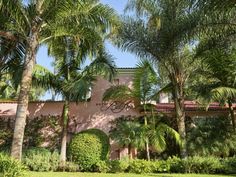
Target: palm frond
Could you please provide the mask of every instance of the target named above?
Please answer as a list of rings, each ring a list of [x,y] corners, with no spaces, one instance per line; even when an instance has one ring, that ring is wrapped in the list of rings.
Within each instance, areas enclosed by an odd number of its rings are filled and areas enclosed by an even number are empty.
[[[168,136],[175,140],[177,144],[181,145],[181,139],[179,133],[177,131],[165,124],[160,122],[161,123],[158,123],[156,127],[151,131],[155,131],[151,134],[150,140],[154,147],[158,152],[161,152],[166,149],[166,136]]]
[[[38,65],[35,65],[33,72],[32,81],[32,85],[35,87],[40,87],[46,89],[46,90],[51,89],[60,89],[61,82],[57,77],[56,75],[55,75],[50,71],[46,68],[42,66]]]
[[[225,99],[229,100],[233,100],[236,99],[236,88],[226,87],[217,87],[219,88],[215,88],[211,90],[212,100],[227,100]]]
[[[104,92],[103,97],[103,101],[116,100],[126,101],[130,99],[130,100],[134,99],[134,97],[132,91],[128,86],[124,85],[116,85],[118,86],[113,86],[109,88]]]
[[[102,76],[110,81],[115,77],[116,73],[115,64],[113,56],[103,51],[100,51],[97,56],[87,68],[85,68],[84,72],[88,72],[98,76]]]
[[[85,101],[89,98],[87,96],[90,91],[91,91],[93,84],[96,79],[97,78],[92,75],[76,75],[78,76],[66,82],[65,83],[63,86],[63,95],[65,95],[69,101],[74,101],[78,102]]]

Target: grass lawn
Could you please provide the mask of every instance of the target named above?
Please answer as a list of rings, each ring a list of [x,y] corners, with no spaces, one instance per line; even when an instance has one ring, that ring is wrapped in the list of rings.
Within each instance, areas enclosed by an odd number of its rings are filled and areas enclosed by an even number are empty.
[[[236,175],[212,175],[194,174],[143,174],[139,175],[135,174],[110,174],[92,173],[74,173],[52,172],[45,172],[47,173],[41,172],[29,172],[27,175],[27,177],[236,177]]]

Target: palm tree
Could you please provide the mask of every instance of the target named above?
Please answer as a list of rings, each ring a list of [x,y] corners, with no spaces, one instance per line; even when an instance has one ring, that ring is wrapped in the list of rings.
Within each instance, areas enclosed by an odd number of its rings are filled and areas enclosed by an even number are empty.
[[[174,101],[178,130],[183,141],[186,142],[185,121],[184,101],[185,95],[184,88],[192,70],[194,61],[192,56],[186,55],[184,49],[189,45],[191,49],[196,45],[195,41],[199,40],[199,36],[206,35],[210,36],[214,38],[221,36],[223,31],[225,36],[230,36],[235,35],[236,30],[234,20],[235,22],[235,10],[233,10],[235,2],[231,2],[227,7],[227,12],[222,7],[220,1],[211,1],[200,3],[203,1],[193,0],[129,0],[126,10],[130,10],[136,12],[136,18],[124,18],[124,23],[117,31],[115,35],[119,38],[114,41],[121,48],[136,54],[137,56],[144,57],[157,62],[165,69],[172,86],[172,93]],[[181,157],[187,157],[186,143],[185,143],[181,149]],[[224,3],[225,6],[228,3]]]
[[[148,127],[147,130],[147,135],[151,145],[158,153],[162,152],[167,148],[166,139],[167,136],[171,138],[176,141],[177,144],[181,146],[182,144],[180,136],[178,132],[166,124],[162,122],[162,121],[159,117],[152,115],[150,118],[150,122]]]
[[[78,40],[83,40],[91,34],[91,31],[100,30],[103,34],[107,32],[110,24],[114,22],[114,11],[110,8],[101,4],[96,0],[86,1],[88,0],[46,0],[48,1],[40,0],[30,1],[16,0],[12,1],[4,0],[0,0],[0,7],[1,21],[4,17],[7,22],[0,30],[0,36],[13,41],[24,41],[26,48],[26,52],[24,58],[24,68],[21,81],[18,102],[15,126],[11,152],[12,156],[18,159],[21,159],[23,138],[26,119],[26,115],[28,104],[28,94],[31,86],[33,69],[35,65],[36,55],[39,45],[54,38],[62,36],[72,36],[76,31],[79,37]]]
[[[131,160],[132,158],[132,148],[138,147],[137,142],[139,138],[138,134],[141,128],[139,123],[133,121],[121,120],[123,121],[119,121],[115,122],[115,126],[112,130],[111,128],[110,135],[111,139],[115,140],[118,144],[124,147],[128,147],[128,155]]]
[[[184,87],[192,68],[194,61],[188,53],[187,56],[185,50],[187,46],[191,45],[190,40],[195,31],[194,31],[198,25],[201,16],[198,12],[199,9],[194,6],[190,0],[130,0],[127,9],[136,11],[137,17],[135,18],[125,18],[122,26],[117,30],[117,40],[114,41],[118,46],[124,50],[130,51],[140,57],[144,57],[156,62],[164,68],[172,85],[172,90],[175,107],[176,116],[178,127],[178,131],[183,141],[183,145],[181,149],[181,157],[187,157],[186,142],[185,120],[184,101]]]
[[[181,144],[180,136],[179,136],[178,132],[177,132],[166,124],[162,122],[157,117],[153,115],[148,117],[146,115],[145,119],[149,118],[148,119],[149,121],[148,125],[141,123],[137,120],[129,120],[119,119],[114,122],[115,126],[110,132],[110,137],[116,141],[119,145],[128,147],[128,154],[130,158],[131,159],[132,159],[132,155],[131,150],[133,148],[145,149],[146,151],[146,147],[147,139],[150,144],[150,146],[158,152],[163,152],[166,148],[166,137],[168,136],[174,139],[179,144]]]
[[[89,53],[90,49],[87,48],[83,49],[83,44],[80,45],[80,48],[76,48],[75,46],[76,41],[72,42],[73,41],[68,42],[68,39],[63,42],[50,48],[51,55],[56,56],[55,67],[57,72],[58,73],[54,74],[44,68],[37,67],[34,74],[33,83],[39,86],[43,87],[47,89],[53,88],[57,93],[62,95],[64,102],[63,112],[62,117],[62,137],[60,159],[62,167],[64,167],[66,159],[67,132],[68,128],[69,116],[69,105],[71,101],[81,102],[82,101],[86,101],[88,98],[88,94],[91,90],[93,83],[95,82],[98,75],[106,77],[110,79],[114,76],[115,72],[115,68],[112,56],[102,51],[98,51],[98,54],[93,57],[97,57],[88,65],[83,67],[86,57]],[[64,55],[60,55],[64,53]]]
[[[152,65],[148,60],[141,60],[139,64],[137,66],[134,76],[133,84],[133,88],[129,88],[129,87],[125,85],[121,85],[113,86],[105,91],[103,98],[104,101],[115,100],[124,101],[130,101],[130,100],[134,101],[136,108],[138,107],[142,109],[144,112],[144,122],[146,127],[148,123],[147,117],[147,113],[148,105],[150,106],[151,105],[151,101],[153,101],[153,96],[158,94],[157,93],[157,85],[159,81],[159,78],[157,72]],[[150,160],[149,146],[148,137],[145,144],[146,146],[147,159]]]
[[[234,48],[227,46],[230,44],[221,41],[221,45],[217,45],[213,48],[204,51],[200,55],[203,59],[204,68],[197,71],[204,76],[208,81],[204,83],[199,83],[197,91],[199,96],[199,100],[204,103],[208,105],[212,102],[217,101],[224,104],[228,102],[229,110],[229,116],[230,114],[233,129],[235,130],[236,126],[235,124],[236,122],[234,114],[234,109],[232,105],[236,98],[236,74],[235,70],[236,66],[236,53]]]

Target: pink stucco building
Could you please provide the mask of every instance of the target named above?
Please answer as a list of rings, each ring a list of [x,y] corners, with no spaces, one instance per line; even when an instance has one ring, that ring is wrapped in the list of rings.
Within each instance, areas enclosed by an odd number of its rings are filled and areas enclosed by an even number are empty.
[[[104,104],[102,101],[103,92],[113,84],[123,84],[127,85],[131,87],[132,85],[133,74],[135,70],[134,68],[118,68],[118,74],[115,80],[111,84],[106,80],[102,78],[98,78],[96,83],[92,89],[90,101],[83,103],[75,104],[77,103],[70,103],[70,125],[69,132],[79,132],[79,131],[91,128],[97,128],[102,130],[107,133],[109,132],[110,128],[109,122],[119,117],[131,115],[132,116],[139,116],[140,114],[138,110],[134,108],[132,104],[127,105],[123,104]],[[39,116],[49,116],[47,115],[61,116],[63,107],[63,102],[42,101],[40,102],[30,102],[28,110],[28,117],[33,118]],[[217,115],[227,115],[228,113],[227,106],[223,107],[219,106],[217,103],[210,105],[208,112],[198,106],[195,102],[186,102],[185,107],[187,116],[196,117],[196,116]],[[17,102],[0,102],[0,117],[15,117]],[[164,96],[163,99],[157,104],[156,111],[166,113],[167,115],[174,116],[174,107],[173,103],[168,103],[166,98]],[[127,153],[127,149],[123,149],[112,143],[112,147],[111,158],[117,158]],[[235,111],[236,109],[236,105],[234,105]]]

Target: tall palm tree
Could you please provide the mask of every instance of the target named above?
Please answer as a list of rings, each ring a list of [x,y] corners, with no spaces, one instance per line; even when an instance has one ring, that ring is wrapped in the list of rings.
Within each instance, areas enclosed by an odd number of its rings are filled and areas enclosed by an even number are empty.
[[[124,22],[117,32],[115,43],[124,50],[134,53],[140,57],[144,57],[154,61],[160,65],[166,70],[168,77],[171,82],[177,122],[178,126],[178,131],[183,141],[183,145],[181,149],[181,157],[187,157],[186,144],[185,118],[184,103],[184,86],[187,79],[192,68],[194,60],[191,59],[191,55],[186,54],[185,50],[187,46],[191,45],[190,40],[195,31],[194,31],[198,25],[201,15],[197,12],[200,10],[193,5],[193,1],[189,0],[130,0],[127,9],[136,12],[137,18],[124,18]]]
[[[69,118],[69,104],[73,101],[77,102],[86,101],[89,93],[90,92],[94,82],[96,81],[96,77],[100,75],[108,78],[109,79],[113,78],[115,73],[115,69],[114,62],[112,56],[108,54],[103,51],[97,51],[98,53],[94,56],[93,60],[90,64],[85,66],[86,56],[88,56],[89,52],[93,52],[88,48],[83,48],[81,43],[79,48],[76,47],[76,41],[72,41],[68,42],[68,37],[64,42],[58,43],[51,48],[50,49],[51,55],[56,56],[55,65],[56,71],[55,75],[44,68],[37,67],[34,74],[33,80],[33,84],[43,87],[47,89],[53,88],[57,93],[62,95],[64,103],[62,118],[62,137],[60,157],[61,165],[65,166],[66,156],[67,135]]]
[[[28,104],[28,94],[31,86],[33,69],[35,65],[36,55],[39,45],[54,38],[62,36],[70,36],[76,33],[81,35],[78,40],[83,40],[91,34],[95,29],[100,31],[106,33],[111,23],[114,23],[114,11],[110,8],[101,4],[96,0],[46,0],[48,1],[42,0],[29,1],[17,0],[12,1],[4,0],[0,0],[0,12],[1,20],[6,17],[7,22],[5,26],[0,28],[0,36],[13,41],[25,41],[26,51],[24,58],[24,67],[20,87],[14,133],[11,152],[12,156],[18,159],[21,159],[23,138],[26,119],[26,115]]]
[[[227,11],[220,7],[220,1],[209,1],[202,3],[198,0],[129,0],[126,10],[130,10],[135,12],[137,18],[124,18],[124,23],[115,35],[118,39],[114,41],[118,46],[125,50],[132,52],[141,57],[145,57],[156,61],[165,68],[172,86],[172,90],[178,127],[179,132],[183,141],[186,142],[184,101],[185,95],[184,88],[187,80],[191,72],[194,60],[191,59],[191,56],[186,56],[184,50],[189,45],[192,47],[196,45],[196,40],[199,40],[199,35],[203,35],[207,34],[208,36],[217,37],[221,36],[223,31],[225,36],[236,34],[235,22],[235,12],[234,7],[235,2],[231,2],[227,7]],[[181,157],[187,157],[186,143],[185,142],[181,149]],[[225,6],[228,3],[224,3]]]

